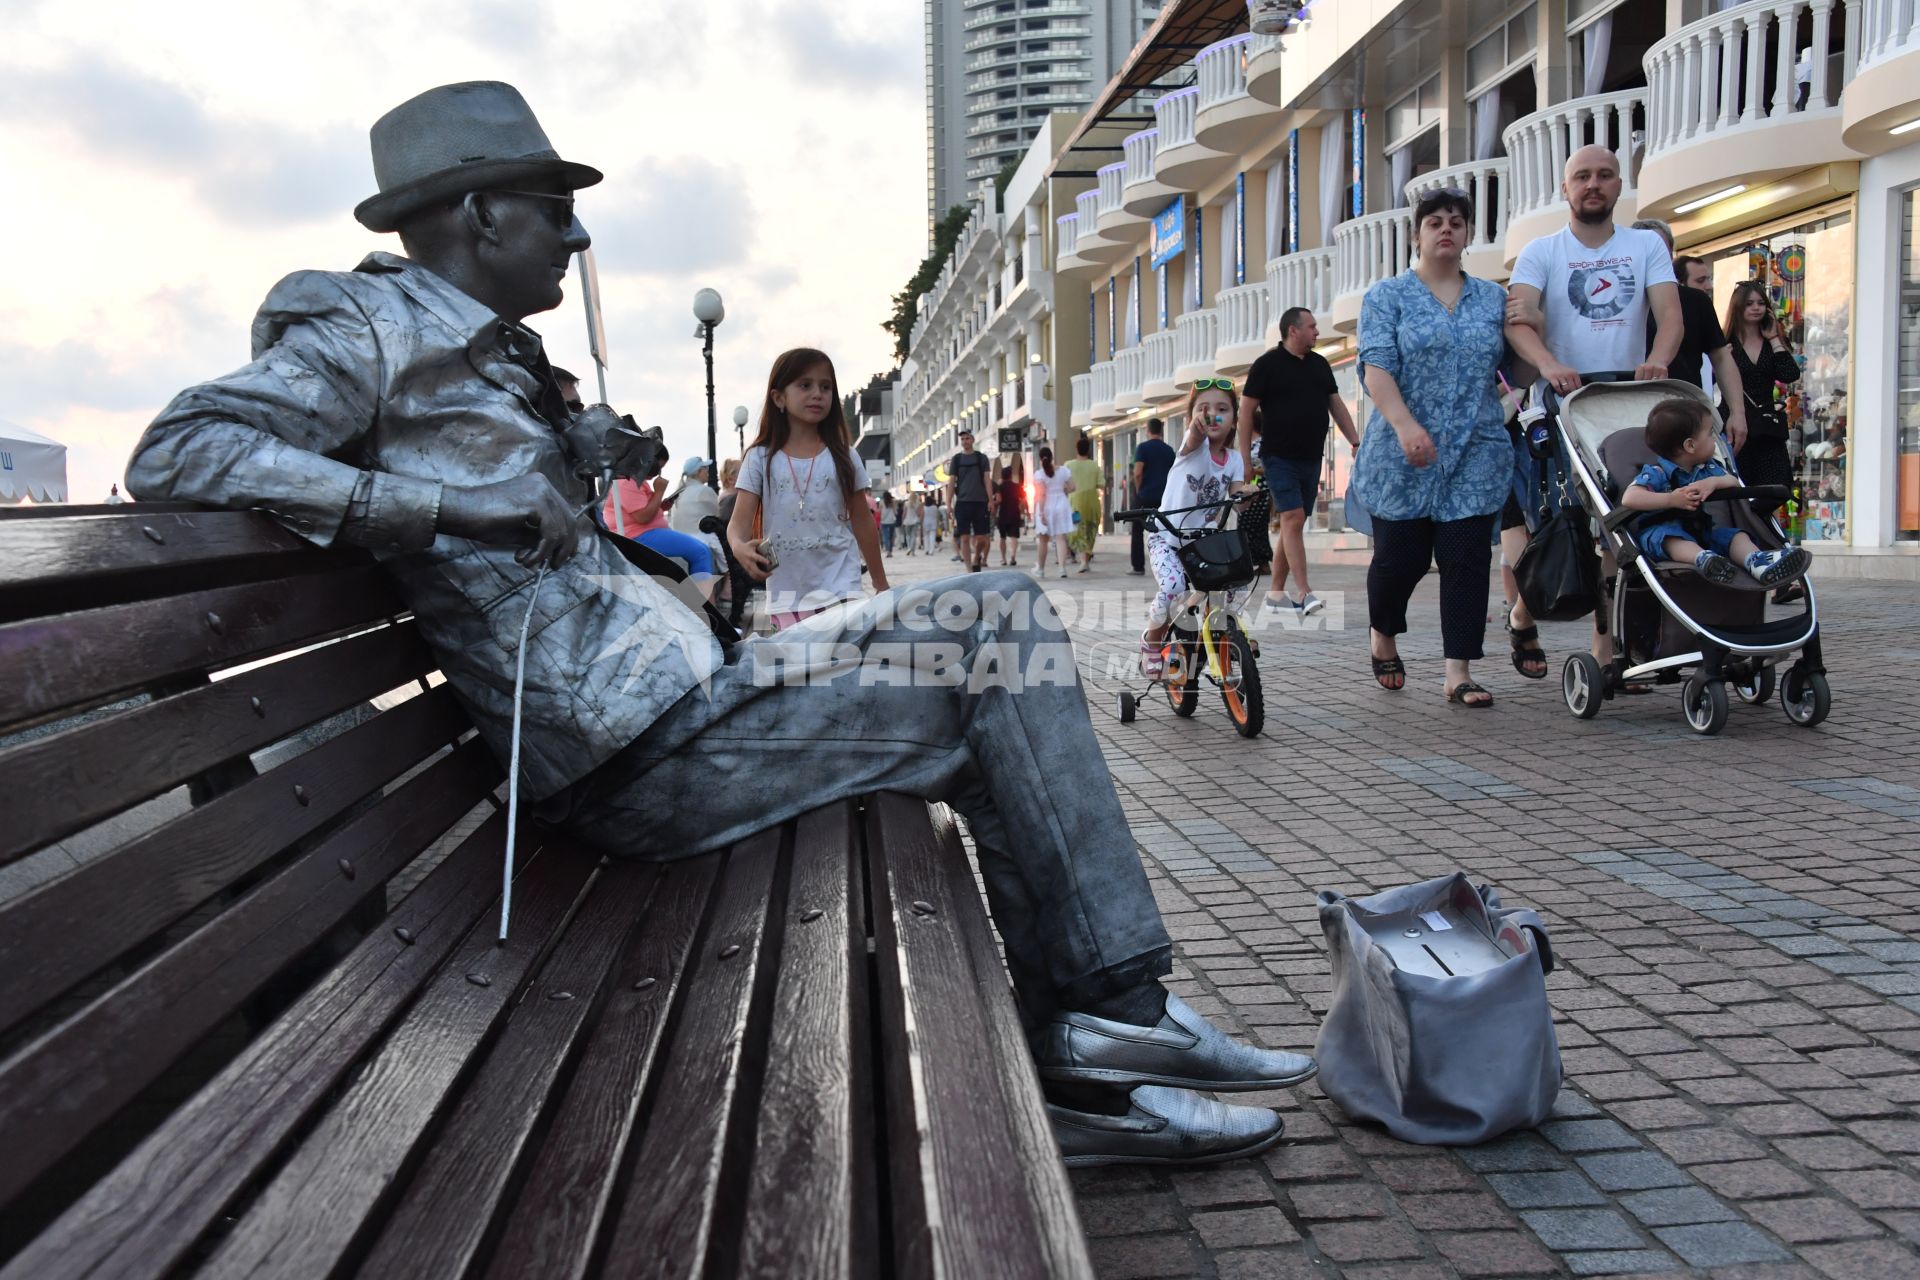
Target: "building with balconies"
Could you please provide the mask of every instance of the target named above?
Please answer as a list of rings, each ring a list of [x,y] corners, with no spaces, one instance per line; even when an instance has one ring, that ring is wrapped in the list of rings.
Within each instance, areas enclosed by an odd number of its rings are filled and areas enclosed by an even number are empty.
[[[1010,161],[1024,154],[1047,116],[1058,110],[1083,110],[1137,43],[1161,6],[1160,0],[925,0],[925,38],[928,129],[928,214],[930,227],[949,207],[969,200]]]
[[[1279,38],[1248,34],[1243,3],[1181,0],[1164,12],[1052,161],[1051,262],[1054,314],[1084,320],[1084,348],[1054,366],[1070,383],[1063,426],[1098,438],[1117,485],[1146,416],[1167,417],[1171,431],[1196,378],[1243,376],[1289,306],[1311,307],[1357,421],[1368,414],[1354,361],[1361,302],[1369,286],[1410,267],[1414,242],[1410,206],[1432,189],[1458,188],[1474,198],[1466,269],[1502,282],[1525,243],[1567,223],[1560,173],[1572,150],[1597,141],[1620,154],[1624,184],[1615,222],[1653,215],[1673,224],[1681,251],[1706,259],[1720,308],[1740,280],[1764,282],[1804,365],[1801,381],[1778,392],[1792,424],[1798,493],[1794,530],[1832,570],[1920,577],[1920,5],[1911,0],[1455,0],[1416,5],[1360,0],[1314,6],[1310,23]],[[1348,449],[1330,440],[1327,497],[1344,492]],[[1136,96],[1146,84],[1170,86],[1150,101]]]

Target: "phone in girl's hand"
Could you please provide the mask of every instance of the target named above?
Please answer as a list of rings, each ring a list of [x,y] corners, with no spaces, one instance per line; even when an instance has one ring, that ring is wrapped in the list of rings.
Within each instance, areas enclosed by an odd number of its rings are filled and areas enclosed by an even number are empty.
[[[757,553],[763,557],[766,567],[769,572],[778,567],[778,563],[774,540],[770,538],[764,538],[752,544]]]

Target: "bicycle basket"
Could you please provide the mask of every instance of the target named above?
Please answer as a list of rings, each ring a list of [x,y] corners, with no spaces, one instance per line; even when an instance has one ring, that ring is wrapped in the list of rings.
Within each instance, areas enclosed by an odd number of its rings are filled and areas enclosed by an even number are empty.
[[[1213,531],[1183,542],[1178,549],[1178,555],[1190,587],[1203,591],[1224,590],[1244,586],[1252,581],[1255,571],[1246,540],[1239,529]]]

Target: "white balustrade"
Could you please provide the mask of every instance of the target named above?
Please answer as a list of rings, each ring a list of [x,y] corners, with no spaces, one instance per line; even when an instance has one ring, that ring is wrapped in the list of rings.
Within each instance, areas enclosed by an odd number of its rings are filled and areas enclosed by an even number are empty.
[[[1860,7],[1845,0],[1754,0],[1687,25],[1651,47],[1643,59],[1648,78],[1648,156],[1713,134],[1794,115],[1837,109],[1842,86],[1852,78],[1860,41]],[[1799,34],[1804,17],[1811,36],[1810,78],[1804,103],[1800,101],[1795,71],[1802,47]],[[1841,64],[1830,67],[1830,51],[1836,23],[1841,34]]]
[[[1096,415],[1111,414],[1114,410],[1116,383],[1114,363],[1110,360],[1095,364],[1090,371],[1092,385],[1090,411]]]
[[[1123,141],[1124,163],[1123,188],[1152,182],[1154,178],[1154,163],[1157,150],[1158,130],[1149,128],[1128,136]]]
[[[1408,204],[1414,205],[1429,192],[1448,189],[1463,191],[1471,198],[1474,211],[1467,248],[1503,246],[1509,221],[1508,202],[1509,160],[1500,158],[1472,162],[1443,169],[1415,178],[1404,189]]]
[[[1220,292],[1216,297],[1215,306],[1222,316],[1220,347],[1264,346],[1269,315],[1270,291],[1266,281],[1237,286]]]
[[[1645,134],[1647,110],[1646,90],[1634,89],[1614,93],[1577,98],[1518,120],[1507,128],[1503,136],[1508,157],[1511,188],[1508,200],[1508,215],[1513,221],[1553,207],[1561,202],[1560,187],[1566,159],[1583,145],[1596,144],[1611,148],[1621,157],[1623,193],[1634,193],[1639,158],[1635,153],[1635,133]]]
[[[1157,384],[1172,384],[1175,380],[1177,336],[1173,330],[1162,330],[1146,337],[1142,345],[1145,354],[1143,380],[1143,387],[1151,387]]]
[[[1098,215],[1105,215],[1123,211],[1122,194],[1124,179],[1125,161],[1119,161],[1097,169],[1097,186],[1095,191]]]
[[[1078,212],[1062,216],[1056,219],[1056,260],[1074,255],[1076,249],[1078,226]]]
[[[1305,307],[1320,316],[1331,310],[1335,272],[1336,250],[1329,247],[1289,254],[1268,263],[1269,315],[1276,319],[1293,306]]]
[[[1092,403],[1093,380],[1092,373],[1073,375],[1071,379],[1071,415],[1077,421],[1083,420],[1091,413]]]
[[[1178,318],[1175,325],[1175,376],[1177,381],[1189,382],[1198,377],[1209,376],[1214,369],[1216,353],[1219,347],[1220,313],[1217,309],[1207,308],[1186,313]]]
[[[1118,350],[1113,361],[1114,377],[1114,402],[1116,407],[1125,408],[1136,406],[1142,402],[1142,390],[1145,371],[1145,352],[1143,347],[1138,345]]]
[[[1248,61],[1270,52],[1282,50],[1282,38],[1280,34],[1267,34],[1253,33],[1247,48],[1247,57]]]
[[[1178,147],[1192,145],[1196,142],[1195,130],[1199,88],[1192,86],[1162,96],[1154,106],[1159,151],[1163,152]]]
[[[1858,7],[1861,13],[1858,68],[1864,69],[1880,61],[1920,48],[1920,0],[1866,0]]]
[[[1096,230],[1101,192],[1096,188],[1076,196],[1076,210],[1079,216],[1079,227],[1081,236],[1085,238],[1093,236]]]
[[[1412,221],[1410,209],[1397,209],[1369,215],[1339,224],[1335,230],[1336,280],[1335,297],[1364,293],[1372,284],[1398,274],[1409,266],[1412,250]]]
[[[1201,50],[1194,59],[1197,76],[1198,99],[1197,109],[1204,110],[1247,95],[1246,61],[1249,55],[1248,46],[1254,36],[1245,33],[1214,43]]]

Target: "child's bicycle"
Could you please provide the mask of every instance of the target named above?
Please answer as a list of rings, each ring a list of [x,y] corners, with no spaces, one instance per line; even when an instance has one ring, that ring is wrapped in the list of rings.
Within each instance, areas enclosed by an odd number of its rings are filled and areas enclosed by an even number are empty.
[[[1173,621],[1161,650],[1161,674],[1148,678],[1148,691],[1163,687],[1176,716],[1191,717],[1197,708],[1203,679],[1219,688],[1228,713],[1241,737],[1252,738],[1262,733],[1264,706],[1254,647],[1237,618],[1227,608],[1215,606],[1214,594],[1250,586],[1258,574],[1241,528],[1220,528],[1211,522],[1193,531],[1181,528],[1166,517],[1200,511],[1223,511],[1237,504],[1237,498],[1192,507],[1168,510],[1139,509],[1117,512],[1116,521],[1143,520],[1147,532],[1161,531],[1179,540],[1177,551],[1190,589]],[[1133,721],[1144,697],[1124,688],[1117,696],[1118,718],[1125,724]]]

